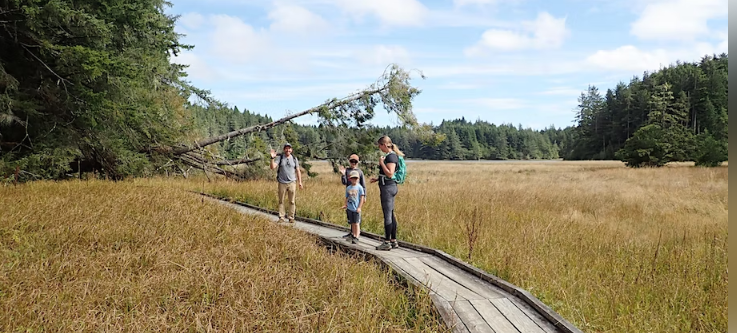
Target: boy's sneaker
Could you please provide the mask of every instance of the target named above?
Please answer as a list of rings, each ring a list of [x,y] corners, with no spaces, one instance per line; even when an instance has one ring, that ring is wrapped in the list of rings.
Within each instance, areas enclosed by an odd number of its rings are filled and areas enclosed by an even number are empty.
[[[341,237],[348,240],[352,239],[350,238],[354,236],[349,232],[350,233],[348,233],[345,235]]]
[[[398,248],[399,246],[398,247],[398,242],[396,241],[392,242],[390,242],[391,244],[391,248],[394,249]]]
[[[357,244],[359,240],[357,237],[351,237],[351,243],[353,244]]]
[[[391,250],[392,246],[391,246],[390,242],[386,241],[376,247],[376,250],[382,250],[387,251]]]

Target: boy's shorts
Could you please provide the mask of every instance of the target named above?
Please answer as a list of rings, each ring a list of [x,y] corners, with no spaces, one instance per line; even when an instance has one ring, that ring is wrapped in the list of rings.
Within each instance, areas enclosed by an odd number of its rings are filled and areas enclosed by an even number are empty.
[[[359,223],[360,225],[361,215],[361,214],[357,212],[356,212],[346,209],[346,212],[349,225],[350,224]]]

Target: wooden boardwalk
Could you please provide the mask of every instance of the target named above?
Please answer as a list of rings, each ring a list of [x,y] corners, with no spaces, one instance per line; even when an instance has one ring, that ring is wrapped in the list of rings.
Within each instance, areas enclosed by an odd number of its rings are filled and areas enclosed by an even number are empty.
[[[382,236],[362,231],[359,244],[350,244],[341,237],[349,232],[349,228],[311,219],[297,217],[295,224],[282,223],[319,236],[325,242],[348,251],[364,253],[379,259],[413,284],[429,289],[432,300],[446,324],[455,332],[481,332],[508,333],[528,332],[541,333],[564,332],[582,332],[526,291],[494,276],[467,264],[441,251],[399,241],[400,248],[389,251],[380,251],[375,249],[381,242]],[[259,215],[276,223],[278,218],[275,212],[240,202],[232,202],[205,195],[218,202],[246,214]]]

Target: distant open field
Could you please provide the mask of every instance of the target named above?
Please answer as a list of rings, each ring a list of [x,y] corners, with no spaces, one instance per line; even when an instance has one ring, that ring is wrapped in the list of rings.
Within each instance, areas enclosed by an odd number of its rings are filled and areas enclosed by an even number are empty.
[[[161,331],[188,332],[446,332],[426,293],[399,285],[392,275],[375,264],[340,255],[332,255],[312,237],[297,230],[238,213],[183,190],[193,183],[164,179],[115,182],[100,181],[37,182],[16,186],[0,186],[0,332],[157,332]]]
[[[409,161],[408,183],[400,186],[396,204],[399,225],[398,237],[407,241],[441,249],[528,290],[585,332],[727,332],[727,286],[728,168],[695,168],[688,163],[673,164],[659,169],[628,169],[618,162],[448,162]],[[313,170],[321,173],[317,178],[305,180],[305,189],[297,193],[298,214],[346,224],[342,210],[343,187],[325,162],[316,162]],[[231,182],[222,180],[210,183],[190,180],[189,188],[231,197],[270,208],[276,209],[276,181]],[[369,184],[362,228],[383,235],[377,184]],[[478,226],[478,236],[470,259],[467,227]]]

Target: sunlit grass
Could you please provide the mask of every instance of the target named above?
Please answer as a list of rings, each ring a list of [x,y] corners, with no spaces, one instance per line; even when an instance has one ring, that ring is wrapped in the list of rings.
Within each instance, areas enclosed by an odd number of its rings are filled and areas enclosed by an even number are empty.
[[[376,264],[341,255],[330,254],[306,233],[233,211],[182,189],[193,185],[172,180],[138,180],[130,182],[80,181],[31,183],[0,188],[0,332],[51,331],[107,331],[142,332],[160,331],[319,332],[411,332],[445,331],[425,293],[399,285],[391,274]]]
[[[408,183],[400,186],[396,201],[399,239],[440,249],[468,261],[468,241],[464,225],[475,219],[481,228],[469,262],[531,292],[585,332],[725,332],[727,327],[727,275],[728,168],[694,168],[691,163],[677,163],[658,169],[628,169],[618,162],[494,163],[460,162],[409,162]],[[317,162],[313,170],[322,173],[318,178],[305,180],[305,188],[297,194],[298,214],[346,225],[341,209],[343,187],[325,163]],[[222,180],[210,183],[192,180],[187,188],[231,197],[276,210],[276,184],[273,180],[236,183]],[[363,230],[383,234],[378,187],[370,184],[362,225]]]

